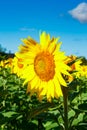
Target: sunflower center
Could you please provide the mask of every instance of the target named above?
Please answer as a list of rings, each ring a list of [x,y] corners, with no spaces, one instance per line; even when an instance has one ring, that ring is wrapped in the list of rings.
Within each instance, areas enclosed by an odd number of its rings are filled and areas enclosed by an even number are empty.
[[[50,81],[48,80],[53,79],[55,72],[55,67],[53,55],[52,55],[48,52],[43,52],[39,53],[35,58],[34,63],[34,68],[36,73],[39,77],[41,80],[46,81]]]

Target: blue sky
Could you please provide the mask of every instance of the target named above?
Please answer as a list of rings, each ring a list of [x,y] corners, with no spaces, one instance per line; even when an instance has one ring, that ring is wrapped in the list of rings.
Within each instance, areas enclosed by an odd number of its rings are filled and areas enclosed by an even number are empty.
[[[7,49],[7,51],[15,52],[18,51],[18,46],[22,43],[21,40],[23,38],[27,38],[27,36],[31,36],[33,38],[37,41],[39,41],[39,36],[40,32],[45,31],[51,35],[52,38],[52,36],[56,37],[60,36],[60,41],[64,42],[63,43],[61,49],[61,50],[66,52],[67,55],[74,54],[78,56],[85,56],[87,59],[87,0],[40,0],[0,0],[0,43],[2,46],[3,47]]]

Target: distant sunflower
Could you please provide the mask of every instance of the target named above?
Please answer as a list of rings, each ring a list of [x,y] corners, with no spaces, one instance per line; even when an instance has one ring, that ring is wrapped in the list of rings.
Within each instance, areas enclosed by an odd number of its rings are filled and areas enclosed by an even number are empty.
[[[26,39],[22,40],[24,43],[24,45],[21,45],[19,48],[19,52],[16,53],[16,56],[19,58],[23,59],[23,65],[24,63],[26,67],[22,70],[22,75],[21,77],[25,79],[25,84],[27,81],[29,85],[28,86],[27,91],[31,93],[31,94],[35,92],[36,92],[39,98],[40,101],[44,95],[46,96],[48,101],[51,101],[52,98],[57,98],[61,96],[62,96],[62,94],[61,85],[66,87],[67,85],[67,84],[63,77],[63,73],[65,75],[70,75],[68,72],[69,69],[70,71],[70,68],[67,64],[66,66],[65,59],[67,58],[65,55],[65,53],[60,51],[61,42],[58,42],[59,38],[53,38],[51,39],[49,34],[46,34],[44,31],[40,36],[40,42],[39,44],[31,38],[29,37]]]
[[[12,68],[12,62],[13,58],[7,58],[9,59],[0,61],[0,66],[4,67],[5,68],[9,68],[7,67]]]
[[[87,79],[87,65],[82,65],[81,68],[81,73],[80,71],[81,75],[81,76],[85,76]]]
[[[16,76],[21,76],[22,75],[22,71],[24,67],[23,60],[20,58],[14,57],[13,59],[12,66],[12,70],[11,68],[13,74],[14,73],[18,75]]]

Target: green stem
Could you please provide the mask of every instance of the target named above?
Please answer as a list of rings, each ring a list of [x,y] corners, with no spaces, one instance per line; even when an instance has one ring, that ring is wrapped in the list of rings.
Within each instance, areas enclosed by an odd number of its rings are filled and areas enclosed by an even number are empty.
[[[63,130],[68,130],[68,88],[64,87],[62,87],[63,94],[64,104],[64,123],[65,129]]]

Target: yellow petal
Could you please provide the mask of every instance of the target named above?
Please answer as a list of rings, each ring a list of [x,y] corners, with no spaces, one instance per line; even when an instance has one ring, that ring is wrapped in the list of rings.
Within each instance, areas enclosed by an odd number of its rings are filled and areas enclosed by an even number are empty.
[[[47,95],[50,95],[53,99],[54,97],[54,85],[52,80],[51,79],[48,83],[48,92],[46,93],[50,93]]]
[[[57,98],[61,96],[62,96],[62,92],[60,83],[59,82],[57,77],[55,76],[53,80],[55,87],[54,91],[55,89],[54,94],[55,92],[55,97],[57,97]]]
[[[40,36],[40,42],[42,49],[47,49],[48,46],[50,41],[50,35],[45,33],[44,31]]]
[[[60,72],[59,73],[57,70],[56,75],[61,85],[66,86],[67,86],[67,85]]]
[[[48,48],[49,52],[52,53],[53,53],[56,47],[56,43],[54,42],[56,42],[54,38],[50,41]]]
[[[37,88],[38,82],[39,80],[37,76],[36,76],[30,81],[31,87],[31,89]]]
[[[62,43],[63,42],[58,42],[60,43],[57,43],[54,53],[54,54],[58,53],[59,49],[60,51],[60,47]]]
[[[29,82],[33,77],[34,79],[35,74],[36,75],[34,71],[33,65],[30,65],[23,70],[23,74],[22,78],[27,79]]]

